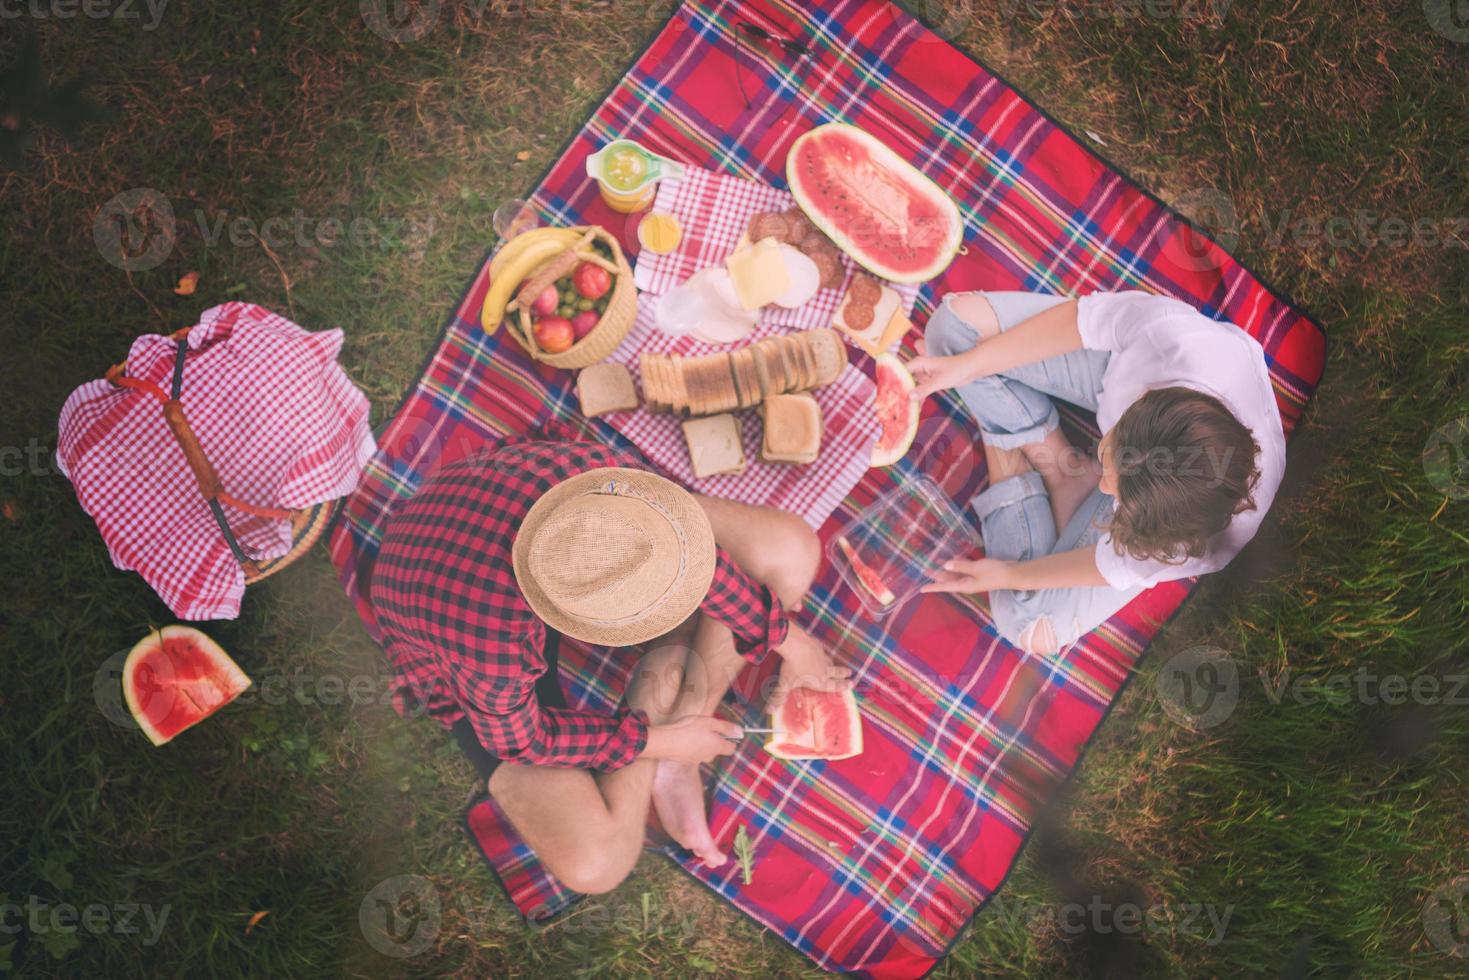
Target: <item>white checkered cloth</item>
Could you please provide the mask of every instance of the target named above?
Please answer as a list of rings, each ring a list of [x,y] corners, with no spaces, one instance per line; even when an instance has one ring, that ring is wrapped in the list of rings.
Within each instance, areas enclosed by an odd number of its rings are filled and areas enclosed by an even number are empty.
[[[824,416],[825,431],[818,460],[805,466],[759,462],[762,428],[758,409],[738,413],[748,465],[744,473],[696,479],[678,418],[645,410],[610,415],[606,420],[642,450],[654,463],[699,493],[790,511],[818,529],[866,472],[880,430],[874,411],[875,386],[864,371],[850,365],[834,383],[813,392]],[[763,184],[691,167],[682,181],[661,183],[653,210],[672,214],[682,226],[683,237],[676,251],[662,256],[643,249],[635,270],[635,281],[641,291],[636,326],[610,359],[625,364],[642,386],[637,362],[642,352],[695,355],[734,348],[729,345],[711,345],[691,336],[669,337],[653,326],[657,298],[703,268],[720,264],[734,251],[754,213],[785,210],[795,203],[788,193]],[[812,301],[793,311],[773,306],[762,309],[755,332],[740,345],[769,336],[829,326],[846,288],[820,290]],[[910,312],[917,292],[914,286],[894,286]],[[850,272],[855,267],[845,255],[841,257]]]
[[[295,510],[351,493],[376,447],[370,427],[368,401],[335,362],[344,337],[339,329],[312,333],[257,305],[236,302],[210,308],[189,332],[180,402],[226,493],[251,505]],[[235,618],[245,589],[243,572],[213,517],[153,394],[97,380],[76,388],[61,410],[57,462],[72,482],[83,509],[94,518],[117,568],[137,571],[180,618],[192,620]],[[240,546],[249,557],[263,560],[284,555],[292,546],[291,521],[258,518],[223,506]],[[149,380],[169,394],[178,345],[166,335],[145,335],[134,341],[127,359],[127,377]]]

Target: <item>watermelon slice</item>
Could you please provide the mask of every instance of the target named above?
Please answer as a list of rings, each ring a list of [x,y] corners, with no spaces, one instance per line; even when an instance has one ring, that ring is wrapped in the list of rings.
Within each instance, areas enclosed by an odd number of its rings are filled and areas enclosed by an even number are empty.
[[[857,552],[845,537],[839,537],[837,541],[838,546],[848,561],[858,581],[880,606],[886,607],[896,602],[896,597],[877,572],[859,558]]]
[[[765,750],[777,758],[797,760],[806,759],[840,760],[854,757],[863,751],[862,722],[855,698],[849,687],[835,692],[797,687],[786,698],[780,709],[772,714],[772,727],[780,731],[766,742]]]
[[[163,745],[234,700],[250,686],[251,680],[224,651],[204,633],[189,627],[175,625],[166,627],[147,636],[131,650],[125,662],[122,680],[125,698],[133,718],[155,746]]]
[[[916,384],[905,365],[894,354],[884,353],[875,358],[875,409],[881,428],[881,435],[874,449],[871,464],[874,468],[889,466],[901,460],[911,446],[916,436],[920,418],[920,404],[910,398]]]
[[[794,142],[787,159],[787,179],[794,198],[812,221],[857,262],[880,277],[899,283],[922,283],[934,278],[950,265],[961,246],[964,228],[957,205],[939,186],[871,134],[847,124],[831,123],[814,128]]]

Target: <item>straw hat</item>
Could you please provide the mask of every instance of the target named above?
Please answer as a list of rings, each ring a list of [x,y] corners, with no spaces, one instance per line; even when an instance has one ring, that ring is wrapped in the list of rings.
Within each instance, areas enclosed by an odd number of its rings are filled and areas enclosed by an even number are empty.
[[[544,494],[526,514],[513,545],[513,565],[517,584],[534,612],[553,628],[576,639],[605,646],[631,646],[664,634],[689,617],[706,597],[715,569],[715,541],[708,519],[691,494],[663,477],[628,468],[598,468],[567,479]]]

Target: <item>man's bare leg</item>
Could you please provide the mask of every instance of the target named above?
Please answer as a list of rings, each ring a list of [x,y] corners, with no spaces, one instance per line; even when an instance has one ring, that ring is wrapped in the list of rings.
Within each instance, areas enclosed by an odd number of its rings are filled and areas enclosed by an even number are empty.
[[[698,766],[692,763],[660,759],[656,770],[652,789],[654,805],[664,830],[677,842],[694,853],[711,869],[723,865],[728,857],[715,845],[707,820],[703,787]],[[745,662],[735,649],[733,637],[728,628],[710,617],[700,616],[693,647],[684,674],[684,684],[672,713],[675,718],[693,714],[714,714],[725,693]]]
[[[601,893],[615,888],[633,868],[642,849],[657,760],[642,759],[611,773],[506,763],[499,766],[489,779],[489,792],[545,866],[568,887],[581,893]],[[685,633],[653,649],[638,664],[627,696],[630,704],[647,712],[655,724],[669,717],[660,705],[669,705],[675,679],[681,675],[688,650]]]
[[[797,608],[811,584],[820,562],[819,542],[803,520],[787,513],[714,498],[698,497],[713,527],[716,541],[744,571],[771,589],[785,608]],[[653,787],[653,800],[664,829],[681,845],[691,850],[710,867],[720,867],[728,858],[715,843],[708,825],[703,788],[697,765],[664,760],[659,763]],[[713,714],[746,661],[735,649],[734,637],[726,625],[702,615],[694,632],[693,649],[687,661],[679,698],[671,713],[674,718],[690,714]]]

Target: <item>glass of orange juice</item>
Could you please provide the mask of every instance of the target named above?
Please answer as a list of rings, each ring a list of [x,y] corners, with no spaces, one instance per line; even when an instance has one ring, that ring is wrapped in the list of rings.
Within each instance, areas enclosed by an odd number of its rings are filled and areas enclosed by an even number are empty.
[[[637,237],[642,247],[650,252],[661,255],[673,252],[681,242],[683,233],[682,225],[672,214],[653,210],[643,217],[637,228]]]

